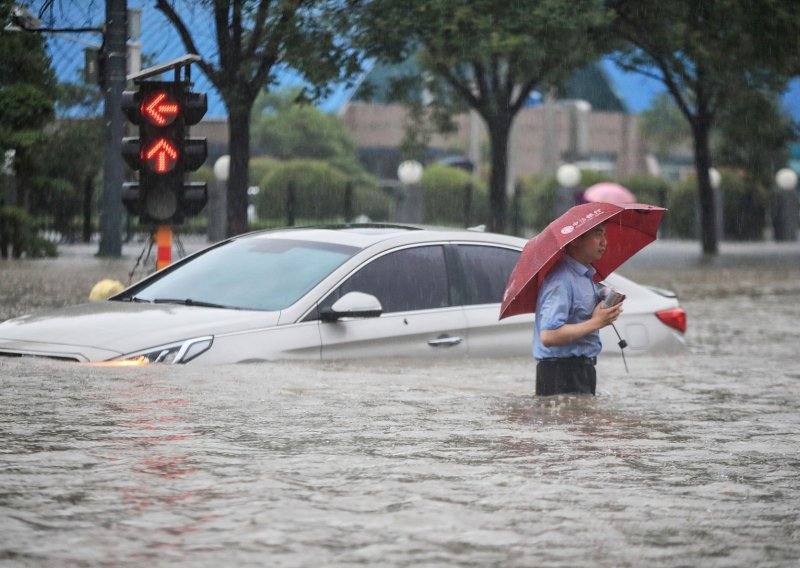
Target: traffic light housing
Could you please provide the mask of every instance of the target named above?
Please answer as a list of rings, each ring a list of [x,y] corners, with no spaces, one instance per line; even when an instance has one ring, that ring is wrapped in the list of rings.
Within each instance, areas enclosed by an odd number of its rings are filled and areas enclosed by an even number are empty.
[[[208,200],[206,183],[184,181],[185,174],[197,169],[205,162],[207,155],[207,143],[205,138],[188,138],[188,127],[197,123],[205,114],[207,107],[206,93],[194,93],[187,90],[187,84],[183,82],[142,81],[137,91],[123,92],[122,108],[128,119],[138,127],[138,137],[123,138],[122,154],[129,166],[140,174],[138,182],[124,183],[122,197],[127,210],[143,223],[166,224],[180,224],[188,217],[200,213]]]

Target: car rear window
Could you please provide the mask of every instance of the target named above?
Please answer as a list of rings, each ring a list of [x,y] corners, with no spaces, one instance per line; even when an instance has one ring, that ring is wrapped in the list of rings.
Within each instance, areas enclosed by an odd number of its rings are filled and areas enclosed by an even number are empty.
[[[521,251],[493,246],[471,245],[459,245],[458,249],[464,272],[464,283],[466,290],[466,297],[464,303],[469,305],[478,304],[501,303],[507,282],[520,254]]]

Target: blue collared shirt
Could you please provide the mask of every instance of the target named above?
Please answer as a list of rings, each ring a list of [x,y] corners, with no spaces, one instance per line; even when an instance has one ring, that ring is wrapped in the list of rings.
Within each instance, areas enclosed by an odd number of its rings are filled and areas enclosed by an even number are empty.
[[[536,309],[533,349],[534,359],[573,357],[577,356],[596,357],[601,350],[602,346],[599,336],[599,330],[592,332],[572,343],[560,346],[546,347],[541,344],[540,330],[555,330],[566,324],[577,323],[590,319],[594,309],[599,301],[598,290],[592,279],[596,271],[592,266],[586,266],[565,254],[548,273],[540,289]]]

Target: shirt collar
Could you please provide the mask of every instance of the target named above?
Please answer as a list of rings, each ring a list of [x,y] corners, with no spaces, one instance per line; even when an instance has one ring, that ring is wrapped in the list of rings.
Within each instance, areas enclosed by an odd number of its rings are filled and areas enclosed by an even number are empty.
[[[581,263],[573,258],[567,254],[564,254],[563,257],[568,267],[576,273],[581,276],[585,276],[591,278],[596,274],[596,270],[591,264],[587,266]]]

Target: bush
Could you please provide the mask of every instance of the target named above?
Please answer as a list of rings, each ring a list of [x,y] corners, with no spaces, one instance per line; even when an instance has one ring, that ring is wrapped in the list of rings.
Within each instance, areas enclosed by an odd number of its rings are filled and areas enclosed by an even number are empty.
[[[30,258],[53,257],[57,256],[57,248],[55,244],[40,237],[36,233],[31,217],[22,209],[15,207],[0,207],[0,257],[5,258],[11,257],[18,258],[25,256]]]
[[[665,179],[647,174],[638,174],[623,179],[620,183],[631,191],[636,198],[637,202],[666,207],[667,200],[671,189],[671,184]]]
[[[287,200],[290,185],[294,188],[295,201],[294,216],[297,218],[325,221],[342,220],[345,214],[345,192],[349,178],[338,169],[323,161],[302,159],[278,163],[261,181],[259,194],[255,197],[255,204],[258,215],[263,219],[284,220],[288,217]],[[374,220],[382,220],[388,218],[391,206],[390,201],[375,185],[365,185],[362,180],[361,184],[354,186],[353,197],[353,215],[364,214]]]
[[[745,177],[735,172],[723,171],[720,186],[722,214],[723,232],[724,238],[735,240],[762,240],[767,221],[767,212],[769,201],[769,194],[763,186],[751,182]],[[698,230],[700,210],[696,177],[690,177],[682,182],[670,192],[667,204],[669,210],[665,216],[665,221],[669,236],[679,238],[699,238]]]
[[[559,185],[554,175],[546,178],[538,178],[533,176],[521,180],[520,189],[522,193],[520,201],[522,222],[523,225],[532,227],[536,231],[540,231],[548,225],[553,219],[555,208],[557,190]]]
[[[737,173],[723,171],[721,184],[723,216],[723,233],[726,238],[737,240],[762,240],[767,220],[767,212],[770,196],[767,190],[761,185]]]
[[[248,177],[249,175],[249,185],[260,185],[266,176],[280,166],[281,162],[274,158],[267,156],[260,156],[256,157],[252,157],[249,162]]]
[[[673,238],[698,238],[698,203],[696,179],[692,177],[681,182],[669,192],[666,205],[668,210],[662,223],[665,227],[668,235]]]
[[[556,218],[559,184],[555,175],[542,178],[532,176],[521,181],[522,196],[521,200],[522,218],[523,224],[531,227],[536,231],[540,231]],[[589,170],[581,170],[581,185],[572,192],[576,195],[567,196],[566,200],[570,206],[575,203],[576,198],[582,190],[596,183],[610,180],[606,174]]]
[[[471,208],[468,221],[472,225],[484,222],[488,216],[488,199],[486,187],[481,184],[476,184],[471,174],[461,169],[439,164],[434,164],[427,167],[424,171],[421,183],[424,190],[425,200],[425,208],[424,219],[426,223],[433,224],[463,226],[465,222],[466,186],[472,187]]]
[[[373,221],[383,222],[389,219],[393,210],[394,202],[392,198],[382,190],[374,180],[362,180],[354,187],[354,200],[353,209],[355,216],[364,215]]]

